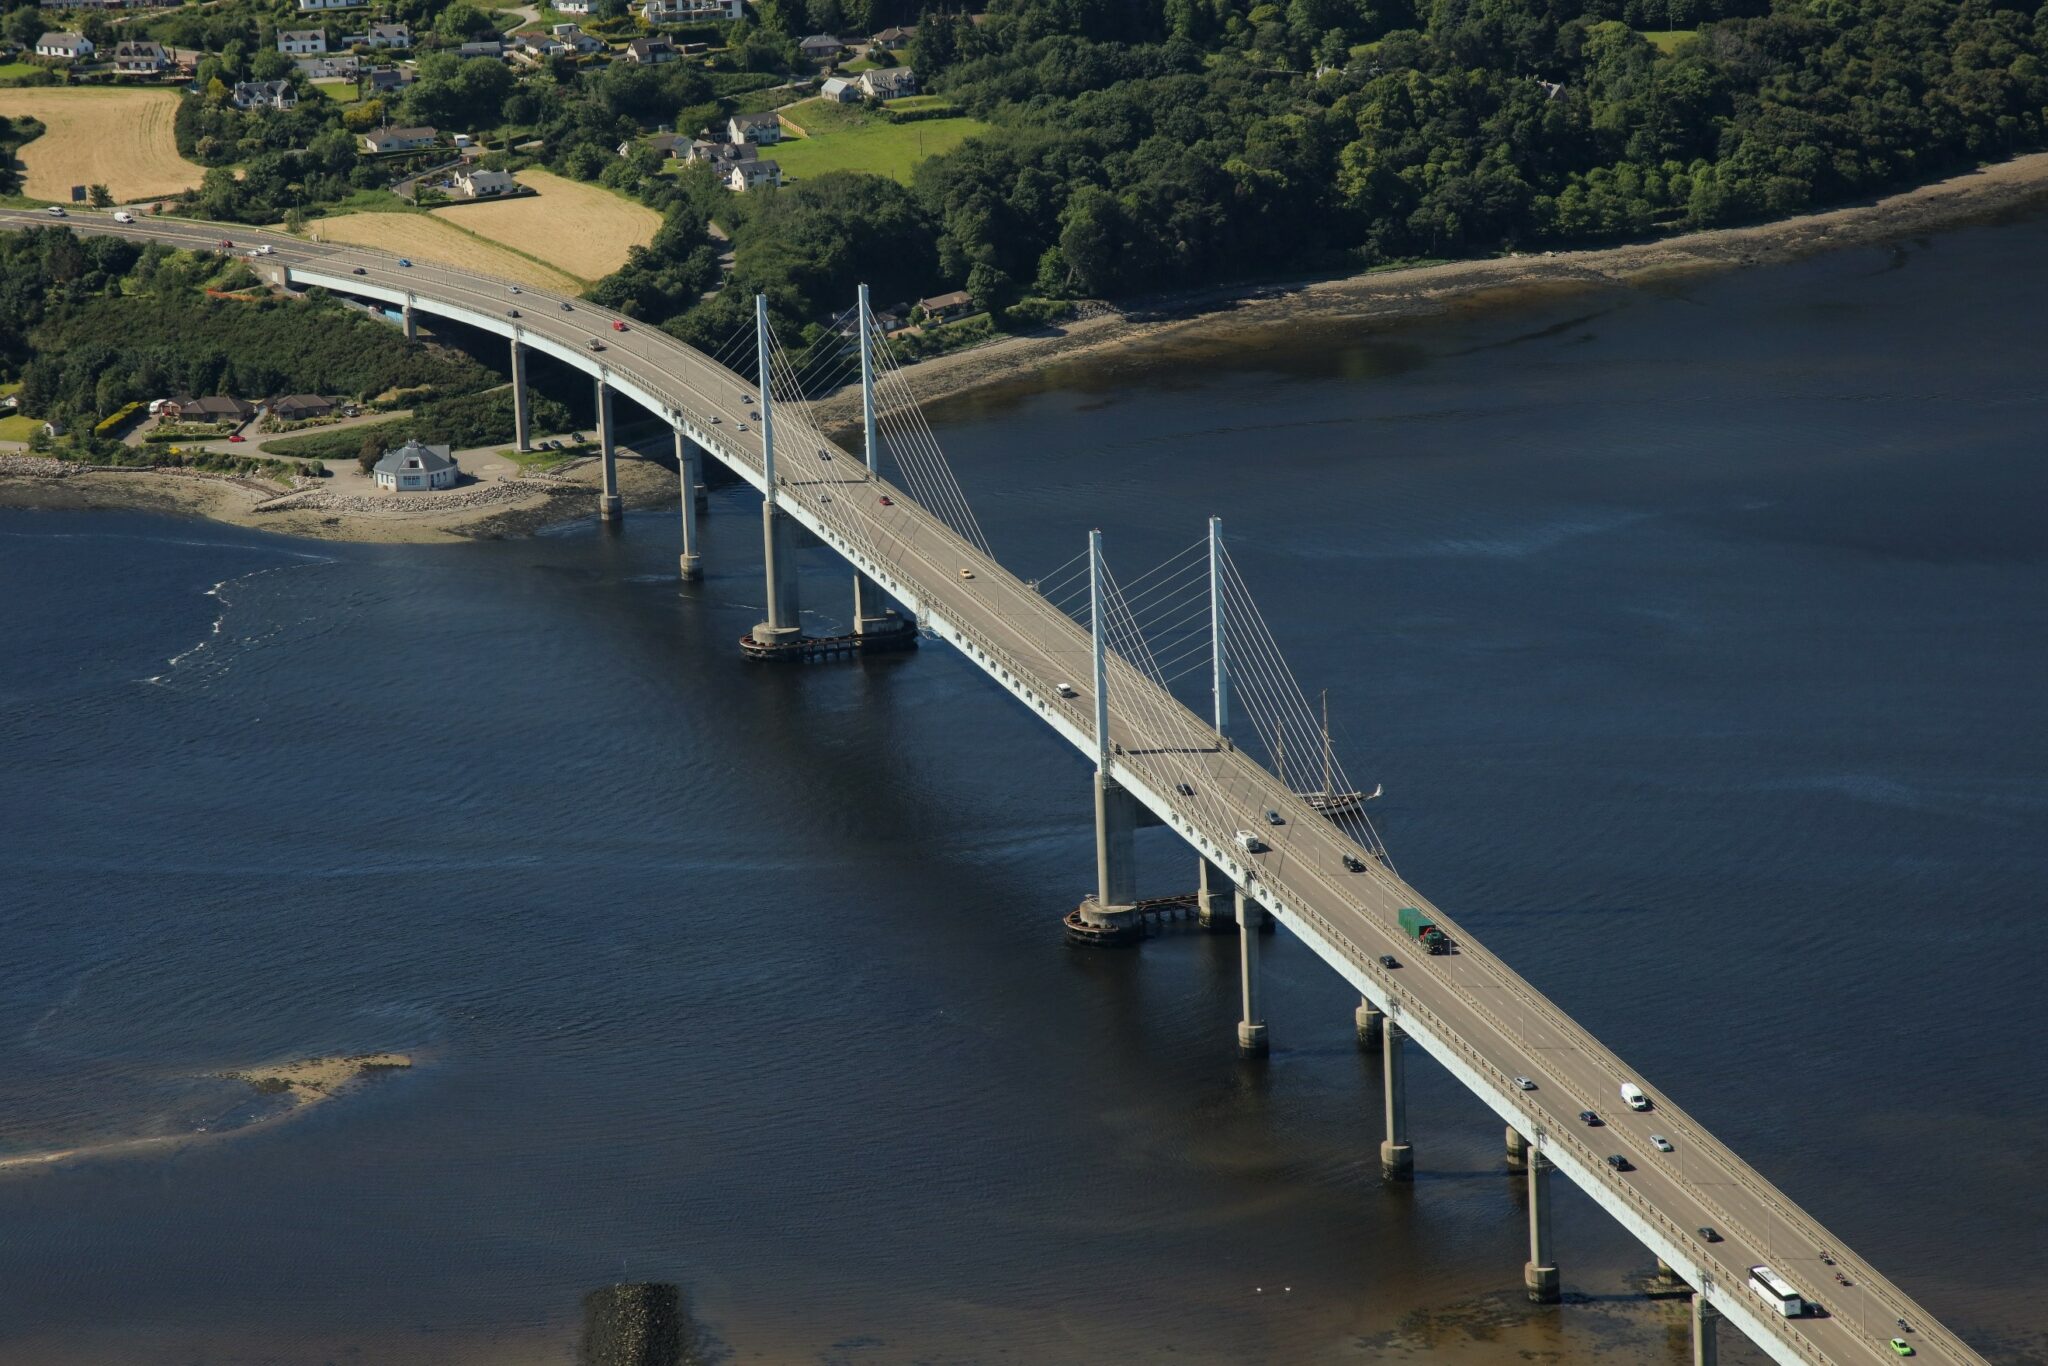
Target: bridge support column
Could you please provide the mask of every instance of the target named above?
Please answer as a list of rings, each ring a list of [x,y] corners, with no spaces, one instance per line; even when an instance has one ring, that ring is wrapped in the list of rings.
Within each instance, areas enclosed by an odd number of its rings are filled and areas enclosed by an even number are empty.
[[[1520,1171],[1526,1168],[1528,1162],[1529,1146],[1527,1139],[1514,1127],[1508,1126],[1506,1130],[1506,1138],[1505,1149],[1507,1165],[1512,1170]]]
[[[1358,1041],[1361,1049],[1376,1049],[1381,1047],[1385,1016],[1370,1000],[1362,999],[1354,1014]]]
[[[1691,1304],[1691,1334],[1693,1366],[1718,1366],[1718,1325],[1721,1316],[1711,1303],[1702,1295],[1694,1293]]]
[[[1659,1256],[1656,1261],[1658,1279],[1667,1284],[1674,1284],[1681,1283],[1682,1279],[1676,1269],[1671,1266]]]
[[[515,435],[515,448],[520,451],[531,450],[530,408],[525,375],[525,347],[516,337],[511,343],[511,381],[514,411]]]
[[[1259,932],[1266,913],[1256,902],[1247,898],[1241,889],[1236,889],[1234,906],[1239,935],[1243,1013],[1237,1029],[1240,1055],[1246,1057],[1262,1057],[1268,1053],[1267,1030],[1259,1000]]]
[[[700,459],[696,446],[678,427],[674,432],[675,451],[679,472],[679,495],[681,526],[681,548],[679,558],[679,578],[686,582],[699,580],[701,573],[697,528],[697,488],[699,481]]]
[[[1393,1020],[1386,1020],[1383,1031],[1383,1082],[1385,1117],[1387,1136],[1381,1147],[1382,1172],[1385,1179],[1392,1181],[1412,1181],[1412,1149],[1407,1139],[1406,1119],[1404,1053],[1405,1032]]]
[[[1530,1151],[1527,1171],[1529,1202],[1529,1260],[1525,1267],[1525,1283],[1530,1301],[1538,1303],[1556,1303],[1560,1297],[1559,1273],[1552,1256],[1550,1218],[1551,1165],[1540,1148]]]
[[[1224,901],[1231,887],[1229,879],[1206,859],[1198,859],[1198,923],[1204,930],[1221,932],[1235,926],[1234,910]]]
[[[620,519],[622,507],[618,489],[611,397],[605,378],[601,375],[596,382],[597,423],[602,473],[602,487],[599,497],[599,516],[602,521],[615,522]]]
[[[402,307],[402,325],[404,338],[409,341],[418,341],[418,330],[416,314],[412,303],[409,299]]]
[[[856,571],[853,584],[854,630],[859,635],[883,634],[910,629],[909,625],[889,603],[887,597],[876,583],[863,573]]]
[[[791,540],[791,521],[773,501],[764,501],[762,509],[767,605],[767,619],[753,628],[752,639],[763,645],[793,644],[801,634],[798,582]]]

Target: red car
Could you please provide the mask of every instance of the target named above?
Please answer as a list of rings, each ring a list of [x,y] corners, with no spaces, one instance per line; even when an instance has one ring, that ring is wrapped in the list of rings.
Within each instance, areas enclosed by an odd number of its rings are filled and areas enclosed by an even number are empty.
[[[882,496],[879,500],[881,506],[894,506],[893,499],[887,496]]]
[[[613,330],[617,332],[624,332],[628,330],[627,324],[622,320],[614,320],[611,325]]]
[[[240,433],[234,433],[227,437],[228,442],[233,443],[239,443],[244,442],[246,438]]]
[[[232,250],[235,244],[230,240],[222,239],[218,245],[220,250]]]

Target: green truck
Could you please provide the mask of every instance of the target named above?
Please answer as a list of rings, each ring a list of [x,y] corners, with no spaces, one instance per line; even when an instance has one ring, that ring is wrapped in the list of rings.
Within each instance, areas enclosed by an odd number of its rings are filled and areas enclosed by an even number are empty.
[[[1437,926],[1428,914],[1415,907],[1402,907],[1399,912],[1399,921],[1402,929],[1414,939],[1425,947],[1430,954],[1444,954],[1449,952],[1450,940]]]

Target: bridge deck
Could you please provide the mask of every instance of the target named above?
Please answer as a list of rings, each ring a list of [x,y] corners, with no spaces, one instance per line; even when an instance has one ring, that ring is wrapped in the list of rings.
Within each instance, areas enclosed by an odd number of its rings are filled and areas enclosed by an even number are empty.
[[[1397,875],[1367,856],[1363,873],[1346,872],[1341,856],[1363,852],[1263,767],[1217,741],[1208,725],[1122,659],[1112,659],[1109,684],[1116,778],[1202,854],[1240,879],[1256,898],[1697,1289],[1779,1362],[1845,1363],[1895,1359],[1888,1345],[1903,1317],[1922,1360],[1976,1363],[1984,1360],[1681,1110],[1653,1080],[1634,1070]],[[1093,755],[1090,643],[1084,630],[911,498],[781,407],[776,410],[778,497],[791,514],[883,585],[1084,754]],[[400,267],[383,253],[315,244],[240,227],[152,220],[127,227],[82,211],[65,220],[70,227],[207,247],[221,239],[269,243],[294,280],[401,302],[494,330],[587,369],[661,414],[758,488],[763,464],[752,383],[654,328],[611,331],[614,314],[577,300],[565,312],[562,299],[437,266]],[[1825,1310],[1821,1316],[1782,1320],[1746,1288],[1747,1266],[1766,1262]],[[1402,905],[1430,910],[1460,948],[1446,957],[1416,953],[1395,919]],[[1655,1099],[1655,1110],[1638,1115],[1619,1103],[1621,1081],[1635,1080]],[[1273,847],[1259,856],[1237,853],[1234,831],[1254,830]],[[53,221],[35,213],[0,212],[0,226],[47,226]],[[1575,1118],[1582,1109],[1598,1110],[1606,1126],[1589,1130]],[[1726,1239],[1709,1245],[1695,1231],[1709,1224]],[[1667,1135],[1677,1151],[1657,1152],[1649,1134]],[[1605,1158],[1621,1153],[1634,1170],[1615,1171]],[[1394,953],[1405,966],[1383,970],[1380,954]],[[1265,810],[1281,811],[1285,825],[1267,827]],[[1513,1085],[1516,1075],[1535,1080],[1534,1092]]]

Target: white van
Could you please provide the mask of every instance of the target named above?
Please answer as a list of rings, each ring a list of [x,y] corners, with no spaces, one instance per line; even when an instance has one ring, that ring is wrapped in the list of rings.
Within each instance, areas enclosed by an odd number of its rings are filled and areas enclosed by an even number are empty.
[[[113,220],[118,223],[127,224],[132,224],[135,220],[133,214],[124,210],[117,210],[113,215]]]
[[[1235,835],[1235,840],[1239,848],[1246,854],[1257,854],[1265,851],[1268,846],[1249,830],[1238,830]]]
[[[1620,1096],[1633,1111],[1648,1111],[1651,1107],[1648,1097],[1633,1082],[1623,1082],[1619,1089]]]

